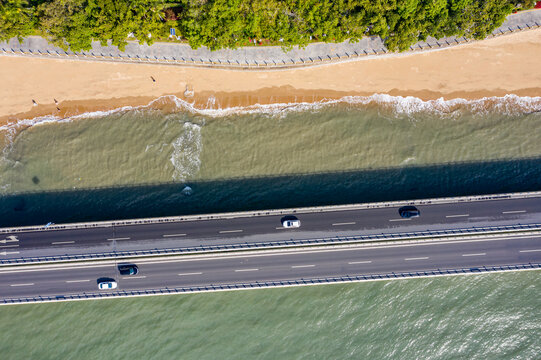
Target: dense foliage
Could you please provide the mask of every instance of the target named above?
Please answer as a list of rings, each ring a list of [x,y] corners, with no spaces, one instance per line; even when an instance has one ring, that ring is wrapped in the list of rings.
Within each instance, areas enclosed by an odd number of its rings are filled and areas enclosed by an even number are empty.
[[[167,36],[168,27],[175,27],[181,37],[187,40],[192,47],[206,46],[212,49],[231,48],[262,41],[281,44],[286,48],[296,45],[304,46],[311,41],[339,42],[348,39],[355,42],[365,36],[374,35],[380,36],[390,50],[404,50],[419,40],[425,40],[428,36],[441,37],[455,35],[481,39],[502,23],[507,15],[515,9],[533,7],[535,0],[261,0],[181,0],[175,4],[164,0],[0,0],[0,41],[16,36],[23,37],[33,33],[45,35],[55,44],[75,51],[89,49],[93,39],[106,43],[109,39],[122,50],[129,35],[142,42],[151,43],[153,39]]]

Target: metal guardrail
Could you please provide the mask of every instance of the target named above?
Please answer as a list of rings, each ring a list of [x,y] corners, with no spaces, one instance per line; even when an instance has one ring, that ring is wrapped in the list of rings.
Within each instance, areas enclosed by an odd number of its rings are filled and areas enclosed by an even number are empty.
[[[263,248],[268,249],[312,245],[348,244],[349,243],[404,239],[410,238],[437,237],[453,235],[476,234],[489,232],[530,230],[541,229],[541,222],[531,224],[523,224],[496,226],[475,227],[458,229],[432,230],[412,232],[390,233],[373,234],[350,236],[341,236],[321,238],[296,239],[262,242],[208,245],[202,245],[186,247],[123,251],[115,251],[98,253],[78,254],[70,254],[47,256],[23,257],[0,260],[0,265],[6,265],[40,263],[61,262],[70,261],[108,259],[165,255],[175,255],[248,250],[259,249]]]
[[[292,58],[280,61],[270,60],[238,60],[202,58],[166,57],[132,55],[119,53],[115,54],[89,51],[76,52],[57,50],[43,52],[29,49],[2,47],[0,50],[3,54],[14,55],[67,58],[97,61],[108,61],[134,63],[143,63],[208,67],[250,69],[262,69],[301,67],[325,63],[341,61],[370,56],[389,54],[388,49],[382,48],[365,49],[361,52],[357,51],[329,54],[322,56]],[[429,42],[419,42],[409,48],[413,52],[443,48],[476,41],[465,37],[450,37]],[[488,38],[541,27],[538,22],[512,26],[505,29],[499,28],[490,33]]]
[[[527,264],[475,267],[452,269],[440,269],[423,271],[407,272],[396,272],[376,274],[358,275],[348,275],[336,277],[311,278],[305,279],[304,278],[289,280],[224,284],[211,284],[202,286],[162,288],[143,290],[124,290],[112,292],[102,292],[49,296],[43,296],[12,298],[0,299],[0,305],[19,304],[97,299],[118,298],[137,296],[148,296],[223,291],[255,289],[298,286],[332,284],[370,281],[404,279],[424,277],[457,275],[513,271],[530,270],[541,269],[541,263],[529,263]]]
[[[418,205],[439,204],[510,199],[519,199],[535,197],[541,197],[541,191],[528,192],[476,195],[453,197],[435,198],[366,203],[321,206],[297,208],[257,210],[240,212],[221,213],[192,215],[175,216],[155,218],[144,218],[106,221],[79,223],[58,224],[52,225],[45,229],[43,225],[37,226],[27,226],[11,228],[0,228],[0,233],[11,233],[31,231],[48,231],[74,229],[85,229],[101,227],[123,226],[147,224],[172,223],[174,222],[204,220],[227,219],[245,217],[277,215],[284,215],[302,213],[318,213],[322,212],[367,209],[397,207],[407,205]]]

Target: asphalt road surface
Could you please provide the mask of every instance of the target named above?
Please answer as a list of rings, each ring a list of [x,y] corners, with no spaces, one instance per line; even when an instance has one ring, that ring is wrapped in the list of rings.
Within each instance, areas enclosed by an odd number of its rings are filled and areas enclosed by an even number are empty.
[[[519,224],[541,222],[541,198],[537,198],[493,200],[443,204],[418,205],[421,214],[420,218],[404,219],[399,216],[397,207],[294,214],[301,220],[302,226],[297,229],[284,229],[281,225],[281,215],[226,219],[189,221],[170,223],[133,225],[65,230],[49,230],[22,232],[4,234],[0,238],[0,259],[16,258],[24,256],[75,254],[98,252],[133,250],[218,244],[225,244],[353,235],[460,228],[480,226]]]
[[[121,276],[118,272],[116,263],[111,261],[106,264],[75,264],[53,265],[37,268],[0,268],[0,298],[9,298],[52,295],[52,296],[98,292],[97,279],[103,277],[115,278],[121,290],[135,290],[171,287],[229,284],[256,281],[274,281],[350,275],[364,275],[381,273],[419,271],[487,266],[522,264],[532,262],[541,262],[541,235],[503,235],[497,238],[444,241],[435,241],[424,244],[394,244],[366,247],[346,247],[326,249],[301,249],[270,253],[236,254],[187,258],[169,258],[141,259],[137,262],[139,273],[132,276]]]

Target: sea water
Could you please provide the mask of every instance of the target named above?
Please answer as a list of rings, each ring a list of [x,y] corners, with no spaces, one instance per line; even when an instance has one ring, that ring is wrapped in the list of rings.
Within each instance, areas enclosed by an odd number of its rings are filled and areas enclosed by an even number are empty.
[[[2,226],[24,224],[266,208],[532,190],[541,189],[541,99],[511,96],[470,101],[428,101],[379,95],[367,98],[347,98],[315,104],[284,104],[233,109],[196,109],[174,97],[157,100],[172,103],[174,110],[152,106],[81,115],[70,119],[40,118],[1,128],[4,138],[0,173]],[[538,271],[527,272],[235,292],[0,307],[1,359],[121,358],[170,359],[538,359],[541,352],[541,283]]]
[[[3,134],[3,150],[0,162],[1,226],[133,217],[140,217],[317,205],[533,190],[541,189],[541,98],[509,96],[476,100],[423,101],[419,99],[376,95],[369,97],[351,97],[318,103],[259,105],[243,108],[221,109],[195,109],[190,104],[171,96],[158,99],[148,106],[85,114],[65,119],[50,117],[31,119],[0,128]]]
[[[541,352],[541,278],[538,271],[387,281],[364,283],[216,293],[31,305],[0,306],[1,359],[210,359],[408,359],[529,360],[538,359]]]

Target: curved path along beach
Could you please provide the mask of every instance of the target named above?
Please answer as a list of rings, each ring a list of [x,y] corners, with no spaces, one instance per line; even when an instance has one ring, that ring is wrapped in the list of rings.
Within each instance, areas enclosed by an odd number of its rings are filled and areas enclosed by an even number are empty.
[[[279,46],[255,46],[211,51],[204,46],[193,50],[188,44],[174,43],[156,43],[150,46],[131,41],[123,52],[114,46],[102,46],[99,41],[93,42],[91,50],[74,53],[49,44],[44,38],[33,36],[20,41],[16,37],[5,43],[0,43],[0,54],[14,56],[31,56],[65,58],[80,60],[159,64],[251,70],[270,69],[279,69],[310,66],[328,63],[386,56],[392,55],[378,36],[366,37],[355,43],[347,41],[340,43],[312,43],[303,48],[295,47],[287,52]],[[510,15],[503,24],[492,32],[489,37],[505,35],[515,32],[541,28],[541,11],[531,10]],[[429,37],[426,41],[421,41],[411,46],[408,52],[431,51],[474,41],[463,37],[452,37],[437,39]]]
[[[523,96],[540,96],[541,73],[538,69],[538,60],[541,56],[541,28],[527,31],[520,31],[458,46],[445,47],[437,51],[412,51],[401,54],[387,54],[380,57],[358,57],[364,61],[328,62],[318,66],[284,69],[280,71],[249,71],[136,63],[93,61],[81,61],[55,56],[0,56],[0,75],[3,80],[0,90],[0,124],[13,123],[22,119],[31,119],[41,115],[51,115],[60,118],[91,111],[111,110],[124,106],[146,105],[160,96],[174,95],[169,100],[158,102],[156,106],[175,106],[179,99],[196,108],[226,108],[259,104],[280,103],[284,104],[337,99],[347,96],[370,96],[376,94],[385,94],[395,96],[412,96],[425,100],[462,98],[471,99],[512,94]],[[530,24],[535,17],[541,17],[541,10],[511,16],[508,21],[509,26],[520,26],[515,19],[527,16]],[[271,48],[253,48],[223,50],[220,54],[247,54],[251,51],[275,51]],[[316,44],[306,50],[319,46],[333,47],[345,44]]]

